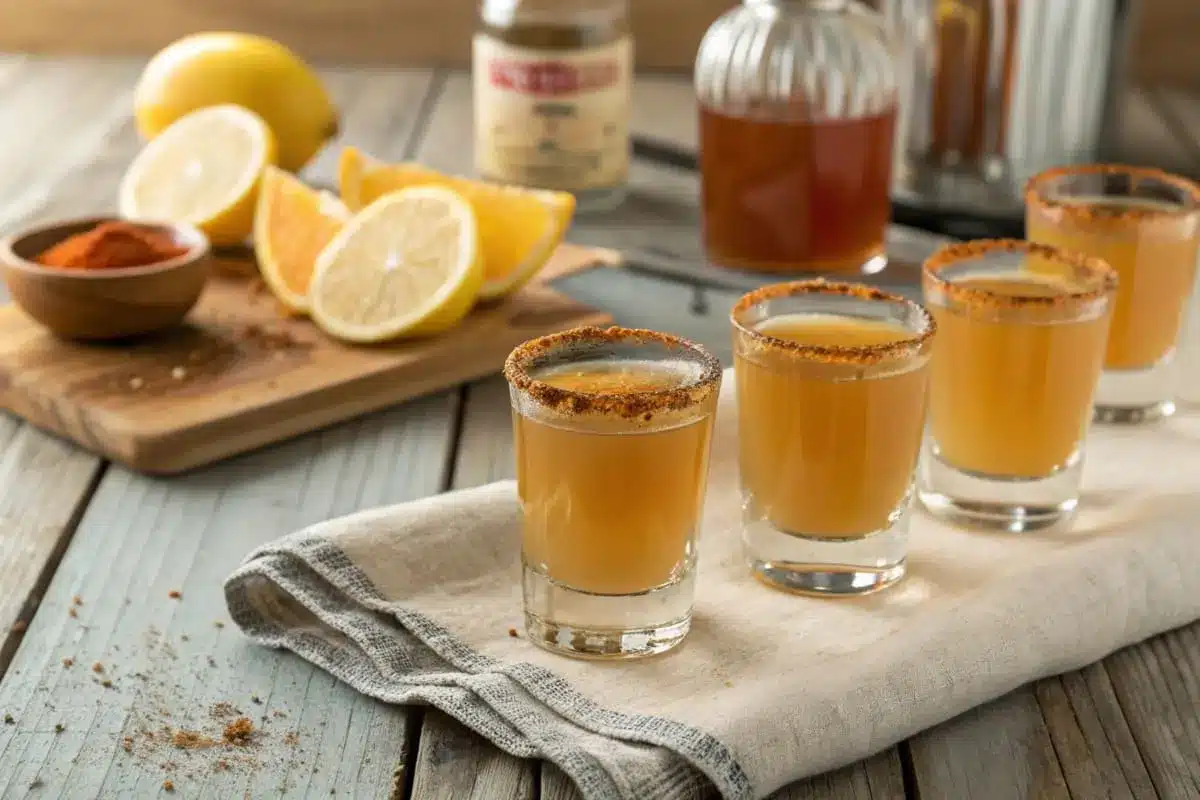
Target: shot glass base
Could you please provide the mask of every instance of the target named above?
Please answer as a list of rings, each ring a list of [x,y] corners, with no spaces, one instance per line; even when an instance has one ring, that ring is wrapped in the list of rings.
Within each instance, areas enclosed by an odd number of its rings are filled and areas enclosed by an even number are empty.
[[[1162,401],[1143,407],[1095,406],[1093,417],[1095,422],[1110,424],[1137,424],[1150,422],[1172,416],[1176,410],[1176,403],[1169,401]]]
[[[753,560],[750,565],[753,576],[770,587],[794,593],[821,596],[856,596],[877,592],[890,586],[900,580],[906,572],[905,561],[900,562],[884,569],[866,570],[840,565],[807,564]]]
[[[918,494],[922,504],[930,513],[956,522],[991,530],[1018,533],[1044,530],[1068,522],[1077,508],[1082,460],[1076,453],[1063,469],[1045,478],[1033,479],[1015,479],[977,475],[960,470],[946,463],[935,452],[927,452],[922,465]]]
[[[855,538],[825,538],[791,533],[778,529],[767,519],[747,519],[743,525],[743,542],[746,558],[754,577],[774,588],[797,593],[826,596],[855,596],[882,590],[904,577],[907,542],[908,511],[904,510],[888,528]]]
[[[1174,353],[1170,353],[1159,362],[1145,369],[1137,370],[1107,370],[1101,375],[1095,396],[1093,419],[1097,422],[1115,424],[1135,424],[1153,421],[1171,416],[1177,410],[1173,399],[1176,388],[1177,369],[1174,360]]]
[[[694,567],[679,579],[644,592],[625,595],[608,595],[585,592],[562,585],[527,565],[523,575],[526,634],[533,643],[551,652],[574,657],[610,660],[631,659],[664,653],[681,643],[690,629],[694,586]]]

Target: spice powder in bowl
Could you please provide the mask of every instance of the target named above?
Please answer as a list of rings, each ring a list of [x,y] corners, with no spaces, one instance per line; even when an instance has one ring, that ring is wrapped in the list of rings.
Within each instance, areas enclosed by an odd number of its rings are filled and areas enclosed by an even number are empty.
[[[13,301],[26,315],[58,335],[68,339],[112,340],[154,332],[178,325],[199,300],[211,268],[209,239],[200,231],[188,224],[132,221],[114,217],[98,217],[39,225],[0,242],[0,268]]]
[[[174,238],[164,231],[120,220],[101,222],[91,229],[70,236],[39,254],[34,261],[43,266],[76,269],[115,269],[153,265],[185,255],[189,249],[177,243]]]

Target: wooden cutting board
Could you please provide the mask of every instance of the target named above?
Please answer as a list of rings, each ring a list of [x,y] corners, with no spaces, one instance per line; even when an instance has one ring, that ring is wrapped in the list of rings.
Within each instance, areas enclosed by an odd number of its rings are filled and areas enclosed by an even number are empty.
[[[585,306],[546,286],[548,279],[593,266],[615,264],[619,260],[614,252],[563,244],[536,281],[511,298],[476,310],[456,329],[431,339],[374,347],[344,345],[325,336],[308,320],[283,316],[279,305],[255,277],[255,265],[249,259],[223,258],[186,325],[160,336],[119,344],[85,344],[58,340],[12,305],[0,308],[0,406],[40,427],[75,441],[85,448],[143,472],[167,475],[203,465],[407,400],[498,372],[511,349],[527,339],[576,326],[612,322],[608,314]]]

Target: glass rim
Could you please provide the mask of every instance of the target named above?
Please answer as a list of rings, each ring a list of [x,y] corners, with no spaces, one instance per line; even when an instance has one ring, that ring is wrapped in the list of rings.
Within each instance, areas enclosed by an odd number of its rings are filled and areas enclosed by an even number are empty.
[[[1114,221],[1171,218],[1200,213],[1200,183],[1155,167],[1143,167],[1118,163],[1095,163],[1052,167],[1030,177],[1024,187],[1024,199],[1027,205],[1043,209],[1052,209],[1081,221],[1092,222],[1101,219]],[[1102,176],[1113,175],[1129,177],[1135,186],[1138,181],[1155,181],[1179,192],[1187,199],[1176,208],[1126,208],[1117,213],[1108,208],[1100,215],[1090,203],[1071,202],[1049,196],[1047,192],[1052,182],[1068,178],[1090,175]]]
[[[538,405],[568,415],[608,415],[634,418],[665,411],[672,412],[684,411],[701,403],[713,395],[718,387],[723,371],[719,359],[699,344],[679,336],[646,329],[614,327],[583,326],[531,339],[514,348],[505,361],[503,373],[509,384],[532,398]],[[660,345],[670,350],[684,350],[696,356],[701,369],[699,376],[680,386],[667,389],[594,393],[559,388],[533,377],[529,368],[539,359],[575,345],[607,344]]]
[[[982,305],[1013,308],[1047,308],[1094,301],[1110,296],[1118,287],[1118,274],[1104,259],[1042,243],[1013,239],[980,239],[944,245],[925,261],[922,268],[922,276],[952,299],[968,305]],[[979,260],[993,255],[1014,253],[1034,254],[1068,267],[1077,273],[1084,273],[1099,285],[1089,288],[1072,289],[1068,287],[1062,292],[1054,295],[1022,294],[1003,294],[987,289],[962,285],[940,274],[946,269],[964,261]]]
[[[731,309],[730,320],[736,331],[763,345],[811,360],[838,363],[870,364],[915,357],[936,332],[937,326],[932,314],[921,304],[902,296],[862,284],[828,281],[818,278],[767,285],[744,294]],[[867,302],[884,302],[905,307],[917,313],[922,323],[920,330],[905,330],[911,335],[893,342],[864,345],[819,345],[803,344],[774,336],[743,324],[740,317],[753,308],[769,300],[802,296],[817,295],[839,296]]]

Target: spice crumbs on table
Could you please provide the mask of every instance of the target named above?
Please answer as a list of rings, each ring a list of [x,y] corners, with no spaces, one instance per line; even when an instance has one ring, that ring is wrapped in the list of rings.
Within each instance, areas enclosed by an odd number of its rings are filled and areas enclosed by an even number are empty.
[[[178,590],[173,589],[168,592],[168,597],[172,599],[181,599],[182,593]]]
[[[241,717],[225,726],[223,733],[223,738],[226,743],[242,746],[249,744],[255,732],[254,726],[250,719],[246,717]]]
[[[519,638],[519,633],[514,627],[510,627],[507,632],[511,638]]]
[[[217,620],[213,623],[215,628],[222,629],[225,627],[225,623],[223,621]]]
[[[54,727],[55,733],[59,734],[63,733],[66,729],[65,725],[61,723],[56,723]]]
[[[101,661],[97,661],[93,663],[91,668],[94,673],[100,674],[104,672],[104,666]]]
[[[132,752],[134,742],[133,737],[129,736],[124,736],[122,742],[122,747],[125,752],[130,753]]]
[[[114,685],[110,679],[106,679],[100,682],[102,687],[108,689],[112,689]]]
[[[73,605],[78,606],[84,605],[81,596],[77,594],[72,597],[72,601]]]
[[[261,705],[263,702],[260,697],[256,695],[252,695],[251,700],[253,703]]]
[[[70,607],[67,612],[69,617],[74,618],[78,618],[78,614],[75,607]]]
[[[216,740],[194,731],[180,729],[171,732],[171,743],[178,749],[189,750],[204,749],[212,747],[217,744]]]
[[[163,781],[162,787],[165,792],[172,793],[175,791],[175,787],[173,783],[169,778]]]
[[[10,713],[5,713],[3,719],[4,724],[9,725],[15,725],[15,720]]]
[[[284,735],[284,744],[295,747],[299,742],[299,734],[295,731],[291,731]]]

